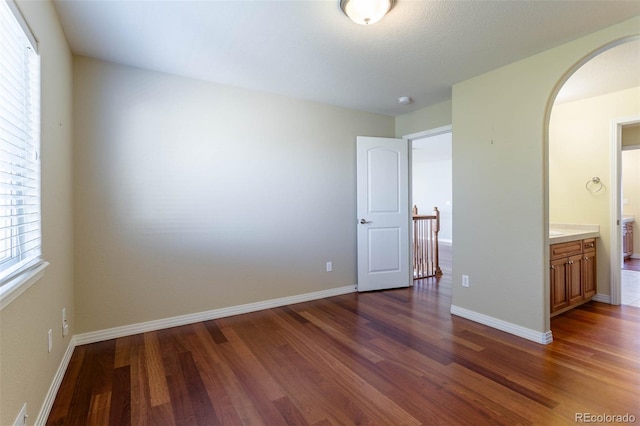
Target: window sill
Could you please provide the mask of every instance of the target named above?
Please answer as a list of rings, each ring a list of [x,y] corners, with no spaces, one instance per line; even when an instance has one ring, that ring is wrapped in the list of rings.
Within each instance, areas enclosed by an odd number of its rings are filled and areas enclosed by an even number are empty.
[[[34,284],[44,275],[44,271],[49,264],[48,262],[42,260],[42,262],[33,267],[16,277],[12,280],[1,287],[0,288],[0,311],[2,310]]]

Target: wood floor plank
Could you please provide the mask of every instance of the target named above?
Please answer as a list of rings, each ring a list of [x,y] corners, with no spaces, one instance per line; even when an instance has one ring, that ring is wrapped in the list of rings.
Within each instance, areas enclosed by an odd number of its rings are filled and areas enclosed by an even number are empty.
[[[150,407],[147,418],[142,418],[140,423],[131,422],[134,425],[147,424],[151,426],[171,426],[176,424],[172,406],[171,402],[166,404],[158,405],[159,406]]]
[[[283,395],[283,397],[275,401],[274,400],[274,404],[288,425],[298,425],[303,426],[309,424],[304,417],[293,403],[289,397]]]
[[[130,365],[131,353],[132,348],[137,336],[126,336],[116,340],[116,346],[114,358],[114,368],[118,368]]]
[[[74,393],[75,385],[79,380],[79,375],[84,361],[84,357],[86,350],[86,346],[76,347],[70,361],[53,404],[48,420],[48,424],[53,425],[63,424],[69,414],[70,406]]]
[[[590,302],[551,319],[554,342],[544,346],[450,314],[451,292],[450,268],[443,277],[417,280],[411,288],[360,294],[350,294],[152,332],[76,347],[46,423],[52,425],[134,424],[139,425],[352,425],[356,424],[493,425],[552,425],[575,424],[577,413],[630,414],[640,419],[640,338],[640,312],[638,308]]]
[[[105,426],[109,425],[110,417],[109,419],[111,394],[110,392],[94,394],[91,399],[87,421],[87,424],[99,426]]]
[[[232,424],[259,425],[264,424],[261,416],[251,398],[244,389],[243,384],[238,381],[231,366],[226,362],[223,347],[230,345],[226,342],[211,345],[208,337],[199,334],[202,344],[202,351],[194,351],[196,363],[199,369],[203,371],[203,376],[207,384],[207,391],[222,418],[227,420],[222,424]],[[239,423],[235,422],[239,419]]]
[[[170,402],[168,387],[163,361],[163,357],[158,340],[158,335],[156,332],[144,333],[145,351],[145,363],[147,370],[147,376],[149,383],[150,405],[152,407],[165,404]]]
[[[251,377],[255,384],[262,387],[267,397],[272,401],[278,400],[286,396],[286,392],[281,388],[279,384],[263,366],[247,345],[232,329],[227,329],[225,335],[236,356],[244,362],[246,373]]]
[[[221,359],[212,347],[219,343],[223,343],[227,342],[226,338],[214,340],[208,329],[203,323],[193,325],[197,334],[191,338],[188,346],[196,367],[201,377],[205,391],[209,398],[220,424],[242,424],[241,419],[236,410],[232,400],[223,381],[220,377],[221,369],[217,367],[220,365]]]
[[[190,352],[183,352],[178,355],[182,373],[185,379],[187,390],[196,421],[198,425],[218,424],[220,423],[212,404],[207,394],[203,381]]]
[[[212,321],[206,321],[203,323],[207,329],[211,336],[214,342],[218,344],[227,342],[226,338],[215,321],[211,320]]]
[[[113,388],[109,395],[110,398],[109,417],[111,423],[124,426],[131,424],[131,381],[130,366],[126,365],[118,368],[115,368],[113,372]],[[117,352],[117,345],[116,347],[116,354]]]
[[[68,413],[62,424],[79,425],[85,425],[89,416],[91,400],[95,393],[103,393],[111,381],[110,376],[105,364],[109,362],[109,354],[114,352],[115,348],[115,340],[110,340],[105,342],[100,342],[86,346],[82,364],[78,376],[77,382],[73,384],[73,396],[70,404]]]
[[[640,259],[630,258],[624,260],[623,267],[622,269],[625,269],[640,272]]]
[[[149,385],[149,381],[147,373],[146,356],[146,351],[143,344],[137,345],[130,351],[130,365],[131,369],[130,376],[131,418],[132,424],[137,425],[149,425],[151,416],[151,406]],[[141,339],[142,343],[145,340]]]
[[[253,360],[239,357],[229,342],[220,346],[226,362],[229,366],[234,378],[240,385],[243,393],[247,395],[254,406],[255,406],[261,422],[267,425],[278,424],[284,424],[284,419],[274,405],[269,395],[269,391],[265,388],[265,382],[251,375],[249,371],[256,371],[255,365],[252,366]],[[225,331],[227,336],[229,331]]]
[[[359,340],[355,340],[349,335],[344,334],[329,324],[321,320],[312,314],[305,311],[300,313],[300,315],[307,319],[311,323],[323,331],[329,336],[347,347],[353,351],[358,351],[369,360],[374,363],[384,360],[384,358],[376,353],[363,346]]]
[[[181,426],[197,425],[196,417],[193,408],[192,404],[184,377],[176,372],[166,377],[169,390],[170,400],[172,407],[174,420],[176,425]],[[177,357],[177,353],[170,357]]]

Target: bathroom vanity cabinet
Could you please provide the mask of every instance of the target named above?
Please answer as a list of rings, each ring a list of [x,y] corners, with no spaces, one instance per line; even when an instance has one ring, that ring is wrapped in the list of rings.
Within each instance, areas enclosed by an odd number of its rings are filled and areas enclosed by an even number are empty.
[[[552,316],[563,312],[590,300],[596,294],[596,238],[587,238],[550,245],[550,309]]]

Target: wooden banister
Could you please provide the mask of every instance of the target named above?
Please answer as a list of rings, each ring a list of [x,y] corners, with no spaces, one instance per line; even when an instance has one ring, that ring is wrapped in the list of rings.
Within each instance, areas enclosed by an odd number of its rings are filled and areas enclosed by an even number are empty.
[[[440,228],[440,211],[435,206],[432,215],[419,215],[417,205],[412,208],[413,218],[413,259],[414,279],[420,279],[434,276],[438,277],[442,275],[442,271],[439,265],[439,256],[438,235]]]

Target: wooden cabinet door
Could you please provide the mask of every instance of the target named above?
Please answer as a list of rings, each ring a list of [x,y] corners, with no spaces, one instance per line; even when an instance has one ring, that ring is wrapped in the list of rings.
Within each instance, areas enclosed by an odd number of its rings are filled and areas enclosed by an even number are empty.
[[[581,240],[550,245],[550,263],[551,267],[550,276],[550,311],[553,316],[591,299],[596,294],[597,286],[597,264],[596,260],[597,238],[588,238]]]
[[[597,271],[596,266],[597,264],[595,251],[590,253],[584,253],[582,261],[582,282],[584,295],[584,298],[591,298],[596,292],[596,283]]]
[[[554,312],[563,308],[569,305],[567,291],[566,271],[568,266],[566,257],[562,259],[552,260],[551,263],[550,284],[551,302],[550,311]]]
[[[568,297],[568,303],[573,304],[582,300],[584,296],[583,288],[581,279],[582,271],[582,255],[568,257],[566,274]]]

